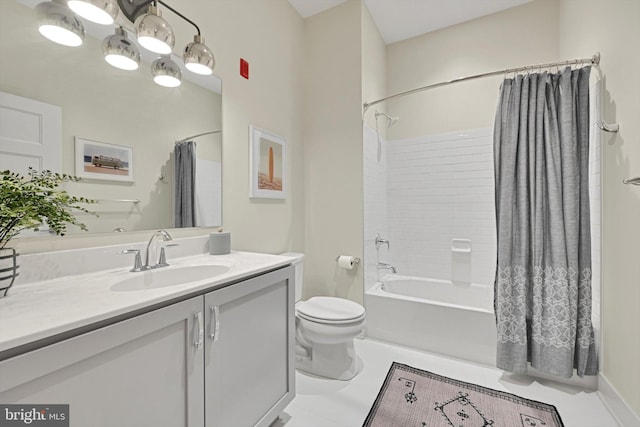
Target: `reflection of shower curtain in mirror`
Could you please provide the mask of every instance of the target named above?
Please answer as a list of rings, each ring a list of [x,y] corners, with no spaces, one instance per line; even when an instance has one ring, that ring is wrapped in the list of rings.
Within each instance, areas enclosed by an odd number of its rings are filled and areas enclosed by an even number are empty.
[[[196,225],[195,212],[195,191],[196,169],[196,145],[194,141],[187,141],[176,144],[174,149],[175,193],[174,207],[175,217],[174,223],[176,228],[185,227],[192,227]]]
[[[498,253],[494,300],[498,336],[497,367],[519,373],[526,372],[528,361],[536,369],[559,376],[572,377],[574,367],[579,376],[597,374],[597,365],[591,316],[591,263],[588,171],[589,157],[589,67],[576,70],[567,69],[558,73],[534,73],[505,80],[502,84],[494,131],[495,186]]]

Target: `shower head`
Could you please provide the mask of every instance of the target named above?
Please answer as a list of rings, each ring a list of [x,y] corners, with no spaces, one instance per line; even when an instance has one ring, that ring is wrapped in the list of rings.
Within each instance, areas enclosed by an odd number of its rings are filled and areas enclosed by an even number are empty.
[[[389,128],[395,124],[399,119],[399,117],[392,117],[385,113],[376,111],[375,113],[375,117],[376,121],[381,115],[389,120],[388,126]]]

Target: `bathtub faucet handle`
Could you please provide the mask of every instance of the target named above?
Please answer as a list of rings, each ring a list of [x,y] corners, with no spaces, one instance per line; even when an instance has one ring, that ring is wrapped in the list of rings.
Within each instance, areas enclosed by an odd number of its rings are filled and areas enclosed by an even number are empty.
[[[379,249],[382,245],[386,244],[388,249],[390,249],[390,244],[389,240],[381,238],[379,233],[377,233],[375,239],[375,243],[376,249]]]

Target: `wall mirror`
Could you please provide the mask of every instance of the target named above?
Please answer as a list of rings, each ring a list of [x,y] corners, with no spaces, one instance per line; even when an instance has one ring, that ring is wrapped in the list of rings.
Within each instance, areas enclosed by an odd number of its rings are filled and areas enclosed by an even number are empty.
[[[116,230],[134,231],[174,227],[174,147],[176,142],[195,135],[198,170],[202,163],[205,172],[197,192],[206,196],[204,219],[196,225],[216,226],[221,224],[221,149],[221,80],[214,76],[197,76],[192,82],[190,72],[183,72],[182,84],[175,88],[162,87],[154,83],[149,64],[159,55],[140,51],[143,56],[139,69],[132,71],[123,71],[107,64],[102,53],[102,35],[94,32],[97,25],[84,20],[87,35],[80,47],[67,47],[53,43],[39,34],[33,8],[40,0],[5,0],[0,5],[0,92],[59,107],[61,115],[60,172],[76,175],[78,161],[89,158],[91,145],[104,147],[105,155],[112,148],[124,150],[131,160],[132,177],[127,180],[110,179],[115,170],[107,170],[81,182],[69,184],[65,189],[71,194],[99,200],[97,204],[89,206],[99,217],[79,213],[79,220],[86,224],[90,233],[104,233]],[[15,162],[5,151],[21,141],[21,125],[10,119],[12,113],[0,119],[0,169],[12,169]],[[180,31],[181,22],[173,28],[176,32],[176,51],[193,39],[193,29]],[[105,34],[114,33],[115,24],[100,30]],[[74,227],[69,227],[69,233],[86,233]],[[78,149],[87,150],[79,155]]]

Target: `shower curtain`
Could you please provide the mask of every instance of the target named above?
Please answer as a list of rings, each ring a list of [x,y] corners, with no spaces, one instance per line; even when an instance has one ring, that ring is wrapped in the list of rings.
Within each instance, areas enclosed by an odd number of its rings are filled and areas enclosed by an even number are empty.
[[[528,361],[536,369],[563,377],[571,377],[575,368],[579,376],[597,374],[597,365],[591,316],[591,264],[588,171],[589,133],[589,84],[590,66],[576,70],[567,69],[561,72],[519,75],[502,83],[494,130],[495,193],[498,253],[494,297],[498,337],[497,350],[497,367],[510,372],[525,373]]]
[[[175,190],[174,213],[175,211],[175,228],[196,226],[195,208],[196,152],[195,154],[196,145],[194,141],[187,141],[176,144],[174,150]]]

